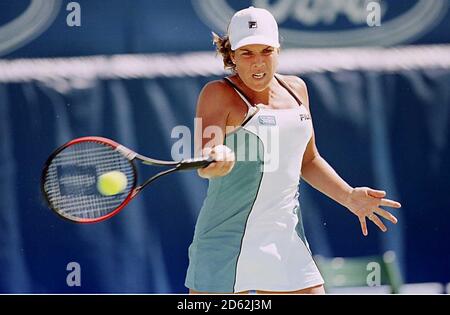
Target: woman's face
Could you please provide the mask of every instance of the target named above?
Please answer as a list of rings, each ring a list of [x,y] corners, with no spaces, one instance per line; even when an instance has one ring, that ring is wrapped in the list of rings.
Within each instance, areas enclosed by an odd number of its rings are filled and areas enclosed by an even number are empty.
[[[278,49],[270,46],[256,44],[244,46],[236,50],[232,56],[232,58],[236,65],[236,71],[246,86],[255,91],[260,92],[266,89],[269,85],[276,71],[278,64]]]

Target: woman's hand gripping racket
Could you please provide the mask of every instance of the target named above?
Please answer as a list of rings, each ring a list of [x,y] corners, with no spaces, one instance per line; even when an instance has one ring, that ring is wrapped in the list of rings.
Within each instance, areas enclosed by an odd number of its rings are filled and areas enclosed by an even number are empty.
[[[208,166],[213,160],[209,158],[190,159],[179,161],[164,161],[153,159],[140,155],[129,149],[109,139],[98,137],[86,137],[73,140],[61,146],[48,158],[42,174],[42,191],[51,209],[64,218],[79,223],[91,223],[103,221],[115,215],[127,205],[142,189],[155,180],[160,177],[177,171],[197,169]],[[147,165],[171,167],[169,169],[159,172],[138,186],[136,166],[133,162],[137,160]]]

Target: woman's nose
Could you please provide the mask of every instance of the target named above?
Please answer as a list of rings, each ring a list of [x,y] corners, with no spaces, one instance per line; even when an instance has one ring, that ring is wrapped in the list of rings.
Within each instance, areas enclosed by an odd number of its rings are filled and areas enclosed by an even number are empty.
[[[259,56],[258,56],[256,57],[255,58],[254,67],[256,68],[260,68],[264,66],[265,64],[263,57]]]

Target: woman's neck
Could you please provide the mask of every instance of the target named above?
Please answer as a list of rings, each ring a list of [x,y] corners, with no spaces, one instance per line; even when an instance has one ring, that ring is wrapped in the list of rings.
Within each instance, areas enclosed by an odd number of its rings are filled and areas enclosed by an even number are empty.
[[[274,85],[277,84],[276,80],[274,77],[268,87],[262,91],[257,91],[253,90],[246,85],[239,76],[237,73],[235,76],[236,80],[235,81],[245,94],[254,104],[258,104],[260,103],[265,104],[269,104],[272,94],[273,96],[273,91],[275,87]]]

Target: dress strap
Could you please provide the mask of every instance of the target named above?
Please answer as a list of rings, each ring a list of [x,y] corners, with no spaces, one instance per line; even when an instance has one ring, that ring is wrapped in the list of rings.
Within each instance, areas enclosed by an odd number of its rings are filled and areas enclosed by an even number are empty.
[[[251,111],[254,109],[254,106],[253,106],[245,95],[243,91],[227,77],[224,78],[224,79],[226,83],[228,83],[237,93],[246,104],[248,107],[250,112]]]
[[[277,76],[279,75],[275,75],[275,77],[280,84],[291,94],[301,107],[301,105],[303,105],[301,101],[298,97],[286,83]]]

